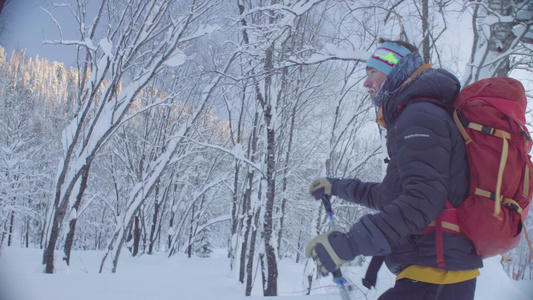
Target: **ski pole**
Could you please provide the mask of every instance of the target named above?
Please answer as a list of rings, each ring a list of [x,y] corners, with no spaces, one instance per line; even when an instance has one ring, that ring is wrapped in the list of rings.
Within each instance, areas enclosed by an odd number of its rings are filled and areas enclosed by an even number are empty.
[[[346,287],[347,280],[343,276],[340,268],[332,272],[333,280],[338,286],[342,300],[350,300],[350,295],[349,297],[348,291]],[[336,230],[336,224],[333,216],[334,216],[330,199],[327,195],[322,195],[321,199],[326,211],[327,216],[329,220],[329,224],[330,230]]]

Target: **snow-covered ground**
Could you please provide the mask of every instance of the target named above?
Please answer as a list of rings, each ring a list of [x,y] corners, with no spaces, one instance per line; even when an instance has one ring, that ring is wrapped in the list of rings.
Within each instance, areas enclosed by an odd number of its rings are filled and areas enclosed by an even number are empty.
[[[0,258],[0,300],[49,300],[92,299],[105,300],[175,299],[192,300],[228,299],[266,299],[261,295],[261,287],[255,286],[252,297],[244,297],[244,286],[238,283],[236,271],[230,271],[229,260],[223,256],[224,251],[214,254],[212,258],[187,258],[182,253],[168,259],[165,254],[147,255],[132,259],[125,250],[119,264],[117,273],[112,274],[108,271],[102,274],[97,273],[103,253],[93,251],[73,252],[70,268],[51,275],[42,273],[43,268],[41,264],[42,251],[37,249],[24,249],[13,247],[3,247]],[[508,278],[502,270],[498,258],[487,259],[478,281],[475,300],[533,300],[533,280],[515,282]],[[280,300],[325,300],[340,299],[336,286],[332,284],[330,277],[322,278],[314,287],[310,296],[305,296],[304,265],[282,260],[279,264],[278,297],[273,298]],[[355,290],[351,299],[375,299],[394,282],[394,276],[382,267],[378,280],[378,290]],[[366,268],[346,268],[344,274],[358,284]],[[257,273],[257,285],[261,275]]]

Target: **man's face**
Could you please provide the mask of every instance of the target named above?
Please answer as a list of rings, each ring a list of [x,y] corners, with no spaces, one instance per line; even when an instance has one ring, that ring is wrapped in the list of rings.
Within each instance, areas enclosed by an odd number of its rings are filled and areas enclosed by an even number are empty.
[[[374,68],[368,67],[366,69],[367,77],[363,84],[364,88],[368,88],[368,92],[372,100],[374,98],[380,89],[384,81],[386,80],[387,76],[386,74]]]

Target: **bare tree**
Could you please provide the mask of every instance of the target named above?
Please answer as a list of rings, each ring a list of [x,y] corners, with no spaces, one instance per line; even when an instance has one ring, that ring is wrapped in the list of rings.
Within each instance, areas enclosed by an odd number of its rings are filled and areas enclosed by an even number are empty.
[[[52,204],[52,217],[43,258],[47,273],[54,273],[54,253],[58,242],[66,228],[65,221],[71,224],[78,218],[77,205],[81,200],[86,187],[85,182],[96,154],[115,131],[128,119],[130,114],[150,108],[142,107],[131,110],[138,94],[161,70],[167,67],[178,67],[183,64],[184,54],[180,48],[190,40],[207,33],[205,26],[191,26],[199,17],[218,4],[218,1],[193,1],[190,6],[181,6],[171,1],[132,1],[112,7],[103,0],[97,16],[92,23],[85,21],[85,3],[79,0],[76,17],[80,24],[80,33],[83,38],[79,41],[71,41],[59,40],[59,44],[73,44],[84,50],[87,54],[81,78],[77,115],[63,132],[65,153],[60,165],[55,194]],[[105,35],[99,42],[95,41],[99,27],[105,28]],[[64,258],[68,263],[70,252],[66,247]],[[175,96],[171,94],[161,99],[160,104]],[[101,25],[105,16],[109,17],[108,23]],[[84,24],[88,24],[89,30],[85,31]],[[72,231],[76,228],[70,225]]]
[[[481,79],[500,76],[507,77],[512,69],[519,68],[530,59],[523,60],[524,56],[531,57],[531,46],[533,42],[533,4],[529,1],[495,0],[484,0],[469,3],[473,13],[472,21],[474,38],[469,64],[464,81],[464,86]]]
[[[1,14],[3,10],[11,1],[12,0],[0,0],[0,14]]]

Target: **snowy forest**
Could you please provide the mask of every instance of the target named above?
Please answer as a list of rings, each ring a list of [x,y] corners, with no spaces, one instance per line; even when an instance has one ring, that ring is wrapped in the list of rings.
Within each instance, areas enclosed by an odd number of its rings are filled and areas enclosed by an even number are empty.
[[[377,125],[375,108],[363,86],[366,60],[381,38],[403,39],[417,46],[426,62],[456,74],[464,86],[480,79],[499,76],[515,77],[523,82],[530,102],[533,98],[533,2],[525,0],[359,0],[100,0],[96,10],[87,9],[87,0],[80,0],[42,9],[54,20],[55,9],[69,10],[77,19],[78,39],[63,39],[61,22],[56,22],[58,39],[45,42],[77,51],[77,66],[69,66],[37,57],[27,57],[23,50],[7,53],[0,47],[0,253],[4,247],[42,248],[44,272],[51,273],[60,266],[69,266],[72,250],[101,250],[100,272],[117,272],[122,257],[164,253],[169,257],[179,252],[207,258],[214,249],[227,249],[231,269],[238,270],[238,280],[245,285],[248,296],[255,287],[266,296],[277,295],[278,264],[282,259],[308,264],[310,286],[315,266],[302,255],[308,240],[327,229],[328,221],[321,204],[307,195],[310,182],[317,177],[356,177],[366,181],[378,181],[383,177],[385,132]],[[520,245],[502,260],[503,267],[514,280],[533,279],[533,267],[525,237]],[[332,199],[338,225],[346,229],[369,210],[337,199]],[[252,286],[254,274],[261,275],[263,286]],[[525,223],[530,236],[533,232],[531,216]],[[533,129],[533,112],[528,111],[528,126]],[[362,256],[350,264],[361,264]]]

